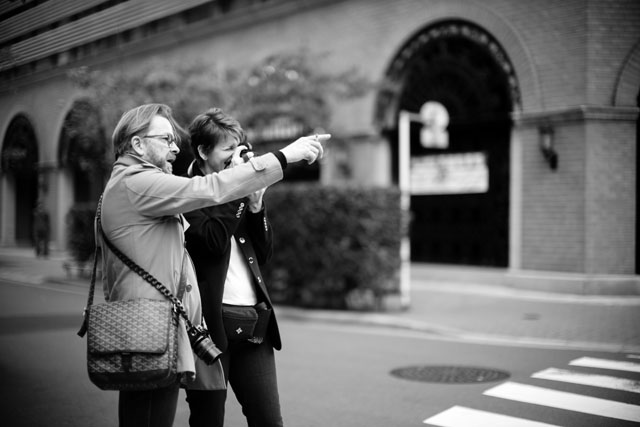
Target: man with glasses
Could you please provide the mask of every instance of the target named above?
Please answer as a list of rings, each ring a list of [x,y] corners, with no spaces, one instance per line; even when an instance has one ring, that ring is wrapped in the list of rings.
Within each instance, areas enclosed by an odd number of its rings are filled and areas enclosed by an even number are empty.
[[[113,245],[165,285],[174,295],[178,295],[179,283],[186,283],[182,300],[191,321],[196,325],[202,324],[202,311],[199,291],[193,265],[185,249],[184,231],[190,225],[182,218],[182,213],[239,199],[275,183],[283,178],[283,168],[289,163],[305,160],[311,163],[323,155],[322,145],[314,138],[303,137],[275,152],[252,158],[247,162],[217,173],[189,178],[171,175],[172,164],[180,150],[175,135],[182,130],[173,118],[169,107],[162,104],[146,104],[126,112],[116,126],[112,138],[116,161],[102,197],[102,229]],[[172,426],[175,415],[180,384],[176,383],[168,387],[145,391],[121,391],[119,395],[119,426]],[[125,265],[107,248],[100,234],[96,232],[96,241],[102,253],[103,286],[106,300],[111,301],[145,298],[162,300],[166,297]],[[203,363],[193,354],[184,322],[180,319],[178,343],[178,369],[183,385],[194,380],[197,363]],[[225,388],[224,378],[221,374],[210,378],[208,387],[212,389]]]

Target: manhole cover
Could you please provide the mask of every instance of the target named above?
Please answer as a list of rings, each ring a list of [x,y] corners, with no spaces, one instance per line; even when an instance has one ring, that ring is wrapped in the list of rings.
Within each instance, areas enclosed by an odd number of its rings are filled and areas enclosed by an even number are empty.
[[[395,369],[391,371],[391,375],[408,380],[438,383],[453,383],[457,384],[468,383],[478,383],[498,381],[509,378],[509,373],[503,371],[478,367],[450,366],[415,366]]]

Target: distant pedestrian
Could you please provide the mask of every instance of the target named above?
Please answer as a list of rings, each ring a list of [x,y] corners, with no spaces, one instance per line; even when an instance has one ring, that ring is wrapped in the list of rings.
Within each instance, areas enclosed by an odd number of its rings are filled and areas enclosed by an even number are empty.
[[[50,226],[50,221],[49,214],[42,202],[38,202],[33,212],[33,237],[35,246],[36,256],[38,257],[42,256],[46,258],[49,254]]]

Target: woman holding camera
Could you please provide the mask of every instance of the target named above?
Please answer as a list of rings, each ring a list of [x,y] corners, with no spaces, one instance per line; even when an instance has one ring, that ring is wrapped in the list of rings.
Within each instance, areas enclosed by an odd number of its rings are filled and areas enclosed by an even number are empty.
[[[279,400],[274,351],[281,348],[280,334],[269,296],[259,266],[268,261],[272,253],[272,233],[263,200],[264,188],[246,197],[223,205],[204,208],[184,214],[190,225],[185,234],[187,248],[195,264],[202,300],[204,317],[215,343],[223,352],[221,359],[225,376],[230,383],[247,419],[248,425],[266,427],[283,425]],[[244,146],[245,134],[239,123],[215,107],[196,117],[189,128],[195,160],[189,168],[188,176],[205,176],[245,163],[253,154]],[[223,426],[227,390],[199,390],[197,386],[190,386],[186,393],[190,409],[190,426]],[[258,325],[233,319],[231,312],[235,312],[237,317],[254,319]],[[257,330],[264,326],[264,334]],[[246,335],[251,329],[255,333]]]

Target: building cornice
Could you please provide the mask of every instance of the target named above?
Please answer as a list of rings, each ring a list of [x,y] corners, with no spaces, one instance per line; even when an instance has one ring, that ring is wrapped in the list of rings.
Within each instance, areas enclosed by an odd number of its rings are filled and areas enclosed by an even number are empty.
[[[586,105],[580,105],[559,109],[542,111],[512,112],[512,118],[515,125],[520,127],[537,126],[541,124],[547,125],[551,124],[571,122],[596,121],[626,121],[633,122],[637,121],[640,113],[640,108],[636,107],[622,107],[608,106]]]
[[[318,8],[329,4],[342,2],[347,0],[275,0],[233,8],[223,13],[216,13],[211,16],[192,23],[182,23],[164,31],[135,40],[126,42],[119,39],[115,46],[98,48],[90,55],[39,71],[35,71],[16,77],[0,81],[0,94],[17,91],[21,88],[40,82],[65,75],[71,69],[83,66],[97,67],[108,66],[128,58],[151,54],[165,50],[191,41],[226,33],[238,28],[243,28],[298,13],[302,10],[308,10]],[[51,55],[64,56],[67,52],[51,52]],[[46,62],[49,58],[43,58],[33,63]],[[118,37],[118,33],[109,37]]]

